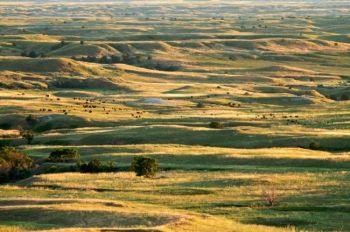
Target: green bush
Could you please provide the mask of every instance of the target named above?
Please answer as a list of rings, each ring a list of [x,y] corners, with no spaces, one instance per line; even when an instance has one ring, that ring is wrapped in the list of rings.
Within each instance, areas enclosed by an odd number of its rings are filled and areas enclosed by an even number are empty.
[[[309,149],[314,150],[319,150],[320,148],[320,144],[316,142],[311,142],[309,145]]]
[[[80,156],[79,152],[75,149],[59,149],[61,150],[56,150],[50,153],[50,155],[48,159],[48,161],[55,162],[65,162],[75,160],[79,158]]]
[[[220,122],[211,122],[209,125],[210,128],[219,129],[223,129],[224,128],[224,124]]]
[[[150,177],[154,177],[159,168],[159,166],[156,160],[155,159],[141,156],[142,157],[134,157],[134,158],[131,164],[131,170],[135,172],[137,176],[144,176],[149,178]]]
[[[90,173],[109,172],[113,172],[117,170],[117,168],[114,162],[111,161],[107,162],[103,162],[97,159],[94,159],[90,161],[86,163],[87,162],[78,162],[77,165],[78,168],[81,172],[86,173]]]
[[[34,139],[34,133],[30,130],[21,130],[20,133],[21,137],[25,139],[27,142],[27,144],[31,144]]]
[[[6,146],[0,149],[0,182],[4,182],[19,179],[24,178],[29,176],[33,167],[33,163],[31,158],[24,154],[16,150],[15,148]]]
[[[39,55],[37,52],[33,51],[31,51],[30,53],[29,51],[28,57],[32,58],[36,58],[40,56]]]
[[[204,108],[205,106],[203,102],[198,102],[197,104],[197,108]]]

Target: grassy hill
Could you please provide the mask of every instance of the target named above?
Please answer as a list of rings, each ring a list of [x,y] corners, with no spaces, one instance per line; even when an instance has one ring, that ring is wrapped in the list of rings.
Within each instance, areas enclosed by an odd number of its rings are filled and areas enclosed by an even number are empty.
[[[20,3],[0,2],[0,142],[0,146],[9,145],[28,155],[34,164],[28,177],[0,184],[0,231],[135,231],[140,232],[249,231],[350,231],[349,209],[350,127],[350,80],[349,5],[347,1],[305,1],[296,2],[256,1],[159,1],[86,2],[34,2]],[[134,158],[143,156],[153,159],[159,164],[159,171],[151,178],[136,176],[130,167]],[[63,149],[77,151],[80,155],[78,159],[61,162],[49,158],[51,153]],[[81,166],[91,161],[114,167],[113,172],[83,173]],[[11,164],[0,157],[0,180],[7,172]],[[28,143],[29,132],[35,137]]]

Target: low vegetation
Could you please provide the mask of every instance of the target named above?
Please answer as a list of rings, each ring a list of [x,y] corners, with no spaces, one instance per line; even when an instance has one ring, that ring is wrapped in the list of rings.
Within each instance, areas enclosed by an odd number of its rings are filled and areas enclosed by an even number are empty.
[[[249,1],[114,1],[92,4],[85,1],[18,2],[0,1],[0,148],[0,231],[153,231],[172,232],[195,231],[208,232],[257,231],[350,231],[349,201],[350,189],[350,18],[350,0]]]
[[[77,163],[77,166],[78,170],[84,173],[90,173],[109,172],[114,172],[118,170],[116,164],[112,161],[103,162],[98,159],[93,159],[88,162],[85,162],[81,161]]]

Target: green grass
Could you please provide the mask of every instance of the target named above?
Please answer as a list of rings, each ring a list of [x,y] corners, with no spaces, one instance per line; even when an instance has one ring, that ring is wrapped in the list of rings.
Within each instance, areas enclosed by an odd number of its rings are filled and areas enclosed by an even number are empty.
[[[348,93],[350,68],[349,19],[345,10],[350,7],[348,2],[335,3],[327,0],[316,3],[306,1],[278,4],[273,1],[255,2],[252,6],[244,2],[207,4],[178,2],[176,6],[165,3],[148,2],[143,6],[132,3],[106,3],[99,5],[81,3],[44,4],[32,6],[25,2],[18,8],[6,2],[0,3],[0,72],[0,142],[16,146],[32,157],[39,165],[31,178],[0,185],[0,231],[82,231],[87,230],[144,231],[258,231],[349,231],[350,175],[349,137],[350,133],[350,101],[333,100],[330,95],[338,97]],[[59,163],[45,162],[51,151],[62,148],[74,148],[80,151],[82,161],[97,159],[116,162],[119,170],[115,173],[83,174],[75,171],[75,162]],[[129,169],[132,158],[140,155],[152,157],[159,162],[160,172],[152,179],[136,177]],[[71,56],[124,56],[128,54],[138,55],[140,61],[109,64],[75,61]],[[22,137],[8,138],[9,134],[16,135],[20,127],[35,131],[35,138],[32,145],[27,145]],[[277,202],[271,207],[263,199],[263,191],[276,192]],[[43,55],[39,58],[25,58],[20,53],[34,51]],[[225,128],[213,129],[208,125],[212,122],[221,122]],[[308,149],[310,142],[320,143],[320,150]],[[36,119],[35,124],[27,123],[25,119],[31,113]],[[168,67],[176,67],[176,71],[164,70]],[[58,46],[64,39],[66,46]]]

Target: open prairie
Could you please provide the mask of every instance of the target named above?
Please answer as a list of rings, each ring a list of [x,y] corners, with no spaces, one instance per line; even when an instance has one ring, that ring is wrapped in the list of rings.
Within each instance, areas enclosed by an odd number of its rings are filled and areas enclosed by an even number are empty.
[[[85,1],[0,1],[0,146],[13,146],[33,159],[34,167],[29,178],[6,182],[0,185],[0,231],[133,231],[137,232],[198,231],[208,232],[217,231],[350,231],[350,2],[345,0],[245,1],[185,1],[111,1],[107,2]],[[52,151],[63,148],[74,149],[80,153],[79,161],[86,162],[97,159],[102,162],[113,161],[117,167],[115,172],[83,173],[76,170],[76,162],[53,162],[48,159]],[[138,156],[153,158],[158,162],[159,170],[153,178],[140,177],[130,170],[131,161]],[[23,138],[23,129],[33,132],[34,139],[28,142]],[[5,167],[0,156],[0,178]]]

